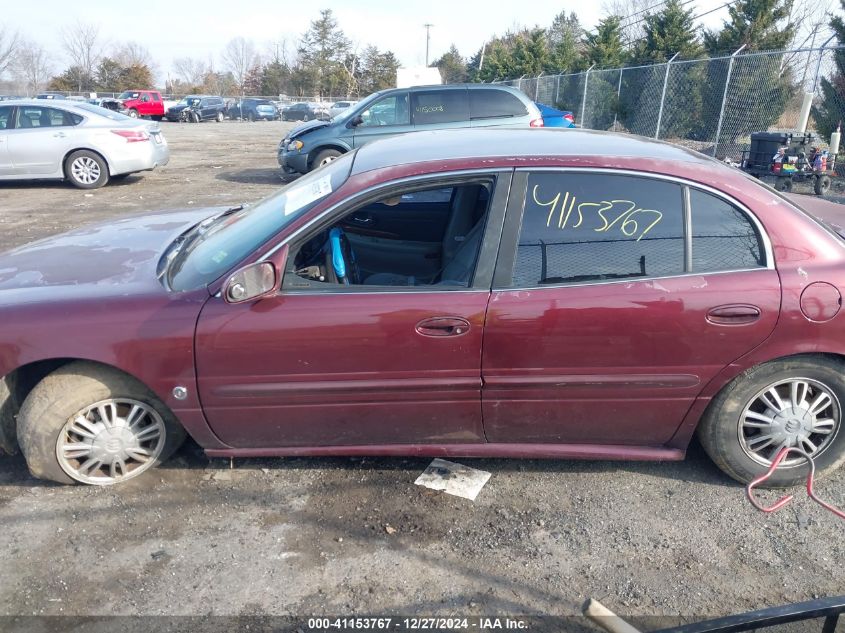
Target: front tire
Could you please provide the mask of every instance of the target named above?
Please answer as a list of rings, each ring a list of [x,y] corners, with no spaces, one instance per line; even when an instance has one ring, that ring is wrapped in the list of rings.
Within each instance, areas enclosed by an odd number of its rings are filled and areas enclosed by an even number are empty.
[[[845,363],[822,356],[798,356],[764,364],[744,372],[718,394],[710,404],[698,428],[698,437],[705,450],[717,466],[731,477],[745,484],[767,471],[776,453],[784,446],[798,446],[812,455],[818,477],[828,474],[845,462],[845,433],[842,429],[843,407],[845,403]],[[809,470],[803,457],[788,457],[764,484],[769,487],[786,487],[804,483]]]
[[[101,187],[109,182],[109,170],[105,161],[100,155],[88,150],[79,150],[69,155],[65,163],[65,176],[75,186],[82,189],[93,189]]]
[[[73,362],[51,373],[35,386],[22,405],[17,424],[18,441],[30,471],[35,477],[63,483],[81,483],[97,485],[111,485],[137,476],[166,460],[185,439],[184,430],[169,410],[149,389],[133,378],[110,368],[87,362]]]
[[[224,119],[224,115],[222,112],[218,112],[217,117],[216,115],[216,120],[218,123],[222,123]]]
[[[793,187],[793,181],[791,177],[781,177],[776,178],[775,187],[774,187],[777,191],[786,192],[791,192]]]
[[[127,114],[132,118],[139,118],[139,113],[137,109],[133,108],[129,110]]]
[[[332,149],[327,149],[319,152],[315,157],[312,163],[312,170],[323,166],[333,161],[343,154],[340,151]]]

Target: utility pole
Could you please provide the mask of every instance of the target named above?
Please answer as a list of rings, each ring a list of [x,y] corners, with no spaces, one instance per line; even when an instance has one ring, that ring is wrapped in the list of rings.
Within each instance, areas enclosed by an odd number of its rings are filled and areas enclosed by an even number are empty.
[[[425,66],[428,67],[429,65],[429,55],[430,33],[430,28],[435,25],[427,22],[424,26],[426,30],[426,45]]]

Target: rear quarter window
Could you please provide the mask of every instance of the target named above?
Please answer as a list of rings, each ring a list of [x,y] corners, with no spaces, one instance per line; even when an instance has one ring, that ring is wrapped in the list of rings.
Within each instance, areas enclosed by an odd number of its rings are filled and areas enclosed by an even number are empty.
[[[488,89],[470,89],[469,96],[470,115],[471,119],[507,118],[527,116],[528,112],[524,103],[514,95],[504,90]]]

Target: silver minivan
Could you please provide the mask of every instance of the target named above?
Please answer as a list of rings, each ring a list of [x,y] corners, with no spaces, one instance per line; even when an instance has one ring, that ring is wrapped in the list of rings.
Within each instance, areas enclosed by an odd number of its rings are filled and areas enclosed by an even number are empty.
[[[309,121],[291,130],[280,143],[278,149],[278,162],[286,173],[304,173],[329,162],[346,152],[372,141],[395,135],[418,131],[473,127],[507,127],[512,128],[543,127],[543,119],[537,106],[522,92],[509,86],[485,84],[457,84],[437,86],[422,86],[380,91],[369,96],[328,121]]]

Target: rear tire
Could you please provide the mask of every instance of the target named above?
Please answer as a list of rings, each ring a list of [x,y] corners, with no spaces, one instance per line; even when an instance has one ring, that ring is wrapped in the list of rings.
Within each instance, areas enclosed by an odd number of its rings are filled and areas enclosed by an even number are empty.
[[[822,356],[798,356],[793,358],[769,362],[746,371],[724,388],[710,404],[702,419],[697,432],[703,448],[718,467],[731,477],[745,484],[766,472],[782,441],[781,428],[789,434],[804,421],[813,429],[818,422],[820,431],[808,436],[817,448],[813,454],[817,476],[829,474],[845,462],[845,433],[842,429],[843,407],[845,403],[845,363]],[[803,457],[789,456],[765,483],[765,487],[786,487],[804,483],[809,470]],[[829,394],[830,404],[809,417],[807,411],[813,407],[817,397],[825,392]],[[790,396],[793,383],[808,384],[813,391],[795,391],[800,397]],[[766,399],[776,406],[772,409],[761,403]],[[781,394],[776,398],[770,394],[774,387]],[[825,419],[831,419],[830,423],[819,424]],[[793,399],[801,404],[793,407]],[[799,448],[805,448],[797,438]],[[767,444],[769,435],[774,439]]]
[[[93,189],[101,187],[109,182],[109,169],[105,161],[100,155],[88,150],[80,150],[70,154],[65,162],[65,177],[75,186],[82,189]]]
[[[814,191],[817,195],[822,196],[826,194],[829,190],[831,185],[831,178],[826,175],[822,175],[815,178],[814,187]]]
[[[224,116],[222,112],[218,112],[217,117],[216,115],[216,120],[218,123],[222,123],[224,119]]]
[[[116,370],[89,362],[80,361],[66,365],[48,375],[34,387],[24,402],[18,417],[17,430],[19,444],[30,471],[35,477],[63,483],[114,484],[136,477],[167,459],[185,439],[185,433],[173,414],[151,391],[135,379]],[[86,467],[86,463],[100,458],[107,460],[101,465],[94,464]],[[124,465],[110,466],[120,460]]]

